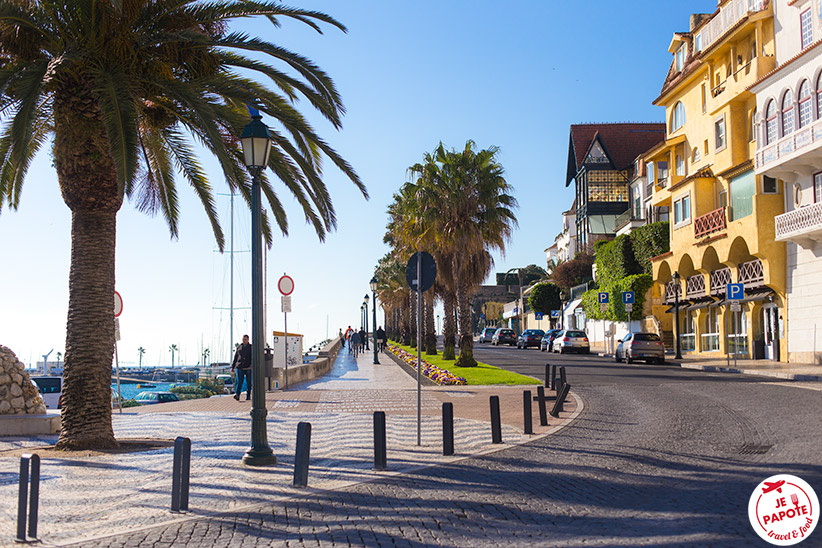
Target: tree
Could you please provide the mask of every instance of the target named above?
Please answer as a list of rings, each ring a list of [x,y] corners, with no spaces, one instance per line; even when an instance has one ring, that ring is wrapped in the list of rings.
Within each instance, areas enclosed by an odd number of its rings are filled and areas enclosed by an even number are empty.
[[[539,313],[548,314],[554,310],[559,310],[561,306],[560,294],[561,288],[553,283],[547,282],[543,282],[534,286],[531,290],[529,294],[528,302],[532,310]]]
[[[212,186],[195,153],[195,142],[218,159],[225,182],[251,205],[250,178],[245,168],[237,137],[248,120],[245,105],[250,105],[275,122],[271,129],[273,145],[268,167],[293,195],[321,239],[336,226],[336,216],[322,176],[321,160],[328,158],[367,196],[365,189],[355,172],[315,131],[294,104],[301,97],[339,129],[344,108],[332,79],[309,59],[264,40],[229,30],[231,20],[263,16],[277,28],[284,17],[320,30],[321,23],[345,30],[344,26],[324,13],[287,7],[277,2],[232,0],[102,0],[80,2],[57,0],[17,0],[0,3],[0,114],[5,122],[0,133],[0,206],[18,207],[24,178],[37,151],[46,142],[53,143],[51,153],[63,199],[72,213],[72,241],[61,435],[56,446],[65,449],[116,447],[111,421],[110,374],[114,343],[114,323],[110,317],[114,291],[116,214],[127,198],[142,212],[162,214],[173,237],[178,236],[179,206],[177,178],[181,175],[201,201],[220,250],[225,243],[216,212]],[[264,217],[264,233],[271,242],[271,217],[285,235],[288,219],[271,183],[264,175],[260,181],[272,215]],[[257,81],[255,77],[271,79],[271,88]]]
[[[563,263],[557,266],[553,276],[553,281],[559,286],[564,289],[568,289],[592,279],[592,272],[593,256],[586,253],[579,253],[574,259]]]
[[[172,344],[171,346],[170,344],[169,350],[171,353],[171,364],[172,370],[174,367],[174,360],[175,352],[178,348],[176,344]]]
[[[142,358],[146,351],[142,346],[137,348],[137,352],[138,350],[138,356],[139,366],[141,369],[142,365]]]
[[[498,321],[503,319],[504,303],[490,301],[483,304],[482,308],[486,318],[485,320]]]
[[[203,359],[202,364],[204,367],[207,363],[207,360],[210,354],[210,350],[208,348],[204,348],[206,349],[203,349]]]

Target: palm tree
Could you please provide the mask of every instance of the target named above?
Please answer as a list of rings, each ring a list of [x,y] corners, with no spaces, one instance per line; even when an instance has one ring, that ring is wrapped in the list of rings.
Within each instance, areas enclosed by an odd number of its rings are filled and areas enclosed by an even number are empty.
[[[206,347],[203,351],[203,358],[202,365],[205,366],[207,362],[207,358],[208,358],[210,354],[210,350],[207,348]]]
[[[174,360],[175,352],[178,348],[176,344],[173,344],[169,346],[169,350],[171,353],[171,367],[173,370],[174,366]]]
[[[321,162],[326,157],[368,196],[356,173],[315,131],[294,104],[301,97],[339,129],[344,108],[332,79],[309,59],[269,42],[228,28],[237,18],[264,17],[277,29],[283,17],[302,22],[319,31],[324,23],[345,31],[343,24],[320,12],[290,8],[273,1],[217,0],[102,0],[78,2],[59,0],[18,0],[0,3],[0,117],[4,122],[0,136],[0,205],[17,209],[25,176],[38,149],[49,140],[62,196],[72,213],[72,244],[61,434],[57,444],[59,448],[97,448],[117,446],[111,423],[110,374],[115,334],[110,308],[114,291],[116,214],[127,198],[142,212],[162,214],[173,237],[178,235],[179,205],[177,178],[181,174],[201,201],[220,249],[225,241],[217,218],[212,187],[195,153],[195,142],[219,159],[222,178],[250,204],[250,178],[244,166],[237,135],[248,120],[244,105],[250,105],[275,122],[271,130],[273,145],[268,167],[294,196],[321,239],[336,226],[336,216],[322,176]],[[269,179],[260,181],[272,215],[265,218],[264,235],[271,242],[271,217],[285,235],[287,217]],[[271,79],[270,88],[253,78]]]
[[[138,350],[138,363],[140,370],[142,367],[142,358],[146,351],[142,346],[137,348],[137,352]]]

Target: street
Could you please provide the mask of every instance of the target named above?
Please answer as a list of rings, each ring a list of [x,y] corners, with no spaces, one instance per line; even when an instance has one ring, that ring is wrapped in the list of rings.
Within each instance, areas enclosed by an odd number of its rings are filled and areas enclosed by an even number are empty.
[[[582,397],[586,409],[572,425],[546,438],[489,455],[332,491],[312,491],[281,504],[243,513],[186,521],[82,545],[120,547],[141,546],[350,546],[769,546],[753,532],[747,517],[748,498],[759,482],[776,473],[799,475],[822,494],[822,443],[817,435],[820,383],[784,383],[766,379],[683,370],[674,365],[656,366],[616,364],[613,359],[586,355],[563,355],[478,344],[475,348],[476,359],[542,379],[545,362],[565,366],[572,390]],[[802,546],[822,546],[822,533],[816,531]]]

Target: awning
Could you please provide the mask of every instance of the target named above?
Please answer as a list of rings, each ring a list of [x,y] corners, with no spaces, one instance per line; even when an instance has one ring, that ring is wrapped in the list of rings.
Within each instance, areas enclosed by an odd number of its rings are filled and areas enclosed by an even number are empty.
[[[570,302],[564,309],[564,314],[571,313],[572,313],[579,307],[582,302],[582,301],[581,297],[580,299],[576,299]]]
[[[680,301],[678,307],[680,311],[684,311],[693,304],[689,301]],[[676,305],[672,305],[664,312],[667,313],[675,313],[676,309]]]
[[[746,295],[743,299],[734,301],[728,301],[727,299],[723,299],[716,303],[718,305],[725,305],[731,302],[745,303],[764,300],[775,294],[773,290],[766,286],[764,286],[745,291]]]
[[[698,299],[695,299],[692,304],[688,308],[688,310],[696,310],[706,308],[715,304],[715,300],[711,297],[702,297]]]

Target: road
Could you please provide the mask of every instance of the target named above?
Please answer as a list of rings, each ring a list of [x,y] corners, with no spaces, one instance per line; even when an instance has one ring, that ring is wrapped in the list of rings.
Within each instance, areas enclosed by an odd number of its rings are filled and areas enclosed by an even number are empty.
[[[546,362],[566,366],[568,381],[586,405],[576,422],[553,436],[482,457],[330,492],[314,492],[278,506],[245,513],[178,523],[126,536],[107,538],[84,546],[130,547],[197,546],[471,546],[769,546],[752,531],[747,514],[748,499],[758,483],[773,474],[788,473],[802,477],[822,495],[822,440],[818,435],[821,383],[783,383],[768,379],[686,370],[673,366],[622,365],[598,356],[558,356],[531,350],[477,345],[477,359],[541,379]],[[822,546],[822,531],[817,531],[799,546]]]

